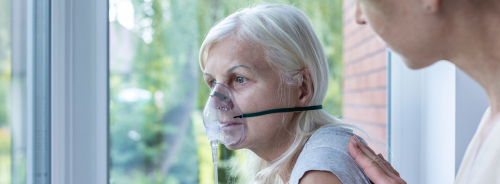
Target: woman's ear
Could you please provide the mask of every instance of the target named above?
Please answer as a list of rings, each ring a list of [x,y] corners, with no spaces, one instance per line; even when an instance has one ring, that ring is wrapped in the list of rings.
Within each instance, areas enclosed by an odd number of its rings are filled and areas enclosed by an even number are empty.
[[[304,69],[301,71],[302,79],[302,84],[300,84],[299,91],[300,95],[299,96],[299,100],[300,106],[305,107],[303,106],[308,106],[314,94],[314,87],[312,79],[310,73],[309,69]]]

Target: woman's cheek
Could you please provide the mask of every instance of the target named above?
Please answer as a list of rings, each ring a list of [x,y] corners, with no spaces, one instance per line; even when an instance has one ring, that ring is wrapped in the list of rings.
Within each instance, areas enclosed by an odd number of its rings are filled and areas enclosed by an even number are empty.
[[[238,93],[238,95],[234,97],[237,104],[237,105],[240,109],[243,114],[247,113],[251,113],[253,112],[252,110],[254,105],[251,103],[253,99],[251,99],[251,95],[244,94],[240,93]]]
[[[248,80],[242,83],[240,83],[236,82],[235,84],[235,88],[237,91],[246,92],[244,91],[252,90],[252,86],[255,84],[252,80],[246,79]]]
[[[240,84],[239,86],[235,87],[237,96],[238,94],[239,99],[246,101],[253,98],[259,94],[256,94],[257,90],[256,91],[255,87],[252,87],[252,84]]]

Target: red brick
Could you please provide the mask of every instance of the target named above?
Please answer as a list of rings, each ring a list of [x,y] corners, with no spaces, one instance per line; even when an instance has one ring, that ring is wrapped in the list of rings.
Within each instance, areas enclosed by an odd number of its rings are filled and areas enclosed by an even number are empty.
[[[365,27],[368,25],[360,25],[356,23],[358,22],[354,21],[348,21],[344,26],[343,30],[345,35],[346,34],[347,34],[354,30],[355,30],[360,27]]]
[[[344,55],[343,59],[344,63],[348,63],[358,59],[368,54],[380,51],[381,49],[385,49],[386,45],[382,42],[377,39],[378,38],[374,38],[366,42],[361,45],[356,47],[351,50],[344,50]],[[346,48],[346,46],[343,47]]]
[[[343,111],[343,116],[344,118],[363,122],[367,122],[379,125],[383,125],[387,124],[387,109],[385,108],[353,108],[344,106]]]
[[[353,76],[381,68],[387,67],[387,53],[383,52],[380,53],[375,55],[375,56],[368,58],[364,60],[344,67],[344,71],[343,73],[344,77],[348,77]]]
[[[387,85],[387,72],[382,71],[382,72],[375,73],[370,75],[360,77],[347,80],[344,80],[343,84],[344,90],[355,90],[371,88],[382,87],[386,87]]]
[[[353,35],[348,37],[344,46],[344,49],[349,49],[367,39],[370,37],[374,36],[373,31],[372,33],[371,29],[362,29],[362,30]],[[360,26],[351,26],[353,27],[349,30],[345,30],[347,31],[346,34],[348,34],[355,30]]]
[[[374,142],[367,141],[374,151],[382,153],[387,159],[387,131],[386,127],[387,121],[387,90],[385,89],[387,85],[387,54],[385,50],[386,44],[378,40],[370,26],[357,24],[354,17],[355,11],[354,0],[343,0],[343,34],[344,38],[343,43],[343,59],[344,65],[343,74],[344,78],[343,85],[343,116],[348,121],[361,128],[370,134]]]
[[[344,8],[344,11],[347,6],[354,7],[352,3],[354,3],[354,0],[343,0],[343,10]]]
[[[379,91],[368,91],[357,93],[344,93],[343,97],[343,101],[344,105],[373,105],[380,106],[387,105],[387,90],[381,90]]]
[[[344,21],[349,20],[353,20],[354,17],[355,19],[355,4],[352,3],[354,2],[346,2],[348,3],[344,3],[343,10],[343,20],[345,24],[346,22]]]

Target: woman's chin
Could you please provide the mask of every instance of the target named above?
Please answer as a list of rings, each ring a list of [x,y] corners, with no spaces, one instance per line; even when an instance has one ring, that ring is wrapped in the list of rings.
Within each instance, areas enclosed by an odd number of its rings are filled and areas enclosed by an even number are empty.
[[[232,150],[237,150],[246,148],[245,142],[243,140],[241,143],[235,146],[227,145],[225,145],[227,149]]]
[[[419,60],[415,59],[411,60],[403,56],[403,60],[406,66],[411,69],[414,70],[416,70],[428,67],[428,66],[432,65],[438,61],[430,60]]]
[[[227,149],[231,150],[235,150],[242,149],[241,144],[237,146],[233,146],[225,145]]]

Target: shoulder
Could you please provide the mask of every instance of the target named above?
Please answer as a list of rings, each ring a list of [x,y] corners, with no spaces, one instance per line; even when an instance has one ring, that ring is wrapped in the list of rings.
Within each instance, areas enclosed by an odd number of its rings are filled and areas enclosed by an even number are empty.
[[[334,127],[330,126],[328,127],[323,127],[319,129],[311,136],[299,155],[291,174],[290,184],[296,184],[300,181],[307,181],[310,179],[324,178],[322,177],[313,177],[317,175],[324,175],[329,173],[329,176],[334,177],[344,183],[369,183],[363,172],[352,158],[347,150],[349,139],[353,134],[351,129],[340,127]],[[311,173],[311,178],[303,180],[306,176],[307,173]]]
[[[300,178],[299,184],[342,184],[342,183],[336,175],[328,171],[323,171],[314,170],[310,171],[307,171],[301,179]]]
[[[312,137],[320,135],[327,135],[344,136],[350,136],[354,135],[353,130],[348,128],[335,126],[324,126],[315,131]]]
[[[349,138],[354,135],[355,135],[352,130],[347,128],[341,127],[326,126],[319,129],[311,136],[306,144],[304,149],[309,149],[319,147],[327,147],[335,149],[347,150],[347,144],[348,146]]]

